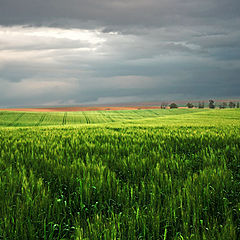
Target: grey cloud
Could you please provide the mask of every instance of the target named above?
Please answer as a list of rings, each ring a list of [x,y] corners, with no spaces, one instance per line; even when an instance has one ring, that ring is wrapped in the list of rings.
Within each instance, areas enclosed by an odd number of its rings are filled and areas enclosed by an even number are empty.
[[[156,1],[158,0],[141,1],[137,0],[125,1],[113,1],[105,0],[101,1],[91,0],[87,1],[81,0],[71,0],[67,1],[61,0],[56,1],[52,0],[44,0],[40,1],[24,0],[19,1],[11,0],[2,0],[0,10],[0,23],[6,25],[30,24],[39,25],[53,24],[59,22],[59,24],[78,24],[81,26],[81,22],[93,22],[101,26],[126,26],[130,25],[163,27],[163,26],[184,24],[182,25],[187,25],[210,24],[214,24],[218,21],[239,17],[240,7],[239,1],[235,0],[231,0],[227,1],[223,0],[204,0],[200,1],[196,0],[189,0],[181,1],[173,0],[169,1],[165,0]]]
[[[176,0],[132,0],[114,1],[110,0],[96,1],[71,0],[67,1],[41,0],[1,0],[0,5],[0,105],[7,106],[19,104],[27,105],[97,103],[110,103],[107,101],[152,101],[170,99],[183,99],[190,98],[199,99],[211,97],[232,97],[239,96],[240,54],[239,33],[240,17],[240,2],[236,0],[184,0],[180,1]],[[83,29],[88,30],[90,35],[85,37],[80,34]]]

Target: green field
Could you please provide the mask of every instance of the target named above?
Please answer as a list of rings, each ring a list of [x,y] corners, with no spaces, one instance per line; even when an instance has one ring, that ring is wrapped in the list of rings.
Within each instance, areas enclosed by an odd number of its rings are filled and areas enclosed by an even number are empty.
[[[187,114],[200,111],[195,109],[190,110],[186,109],[181,109],[181,111],[171,110],[167,109],[163,111],[161,110],[134,110],[112,111],[97,111],[75,112],[16,112],[0,111],[0,126],[10,126],[14,127],[19,126],[45,126],[62,125],[85,124],[110,123],[115,122],[124,122],[131,120],[144,120],[148,118],[166,117],[170,115]]]
[[[213,110],[205,109],[164,109],[157,110],[107,111],[52,113],[0,112],[0,239],[19,240],[24,239],[87,239],[91,240],[100,239],[112,240],[116,239],[137,240],[205,239],[224,239],[235,240],[240,239],[240,109]]]

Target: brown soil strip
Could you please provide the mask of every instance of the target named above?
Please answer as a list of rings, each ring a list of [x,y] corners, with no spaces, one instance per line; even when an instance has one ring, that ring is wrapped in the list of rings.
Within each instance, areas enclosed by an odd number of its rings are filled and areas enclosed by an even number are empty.
[[[159,109],[162,107],[158,106],[130,106],[128,107],[63,107],[45,108],[24,108],[0,109],[0,111],[16,111],[35,112],[67,112],[86,111],[104,111],[123,110],[132,110],[151,109]],[[178,107],[181,108],[187,108],[185,107]]]

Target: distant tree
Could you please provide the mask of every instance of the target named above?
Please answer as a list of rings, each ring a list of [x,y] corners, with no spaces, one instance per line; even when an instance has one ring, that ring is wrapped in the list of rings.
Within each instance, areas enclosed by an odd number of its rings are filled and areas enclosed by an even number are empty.
[[[161,103],[161,107],[160,105],[161,109],[166,109],[167,105],[167,103],[163,103],[165,102]]]
[[[239,108],[240,106],[239,102],[238,102],[236,107]]]
[[[176,103],[172,103],[169,105],[170,109],[177,108],[178,108],[178,105]]]
[[[186,105],[188,108],[193,108],[195,106],[193,104],[188,102]]]
[[[220,107],[218,108],[223,109],[227,107],[227,103],[225,102],[224,102],[218,106]]]
[[[214,100],[210,99],[209,102],[209,108],[214,109],[215,107]]]
[[[229,102],[229,108],[235,108],[236,104],[233,102]]]
[[[204,108],[204,102],[199,102],[198,104],[198,108]]]

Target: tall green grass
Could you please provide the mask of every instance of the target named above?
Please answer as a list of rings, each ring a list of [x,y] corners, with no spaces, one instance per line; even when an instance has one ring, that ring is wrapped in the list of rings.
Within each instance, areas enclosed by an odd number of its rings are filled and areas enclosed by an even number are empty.
[[[0,239],[110,239],[230,239],[240,239],[240,122],[240,110],[190,112],[183,115],[178,109],[174,114],[158,117],[147,116],[141,119],[133,119],[110,123],[65,126],[71,114],[67,113],[58,126],[44,127],[0,127]],[[114,113],[106,112],[114,120]],[[84,115],[92,119],[90,115]]]

